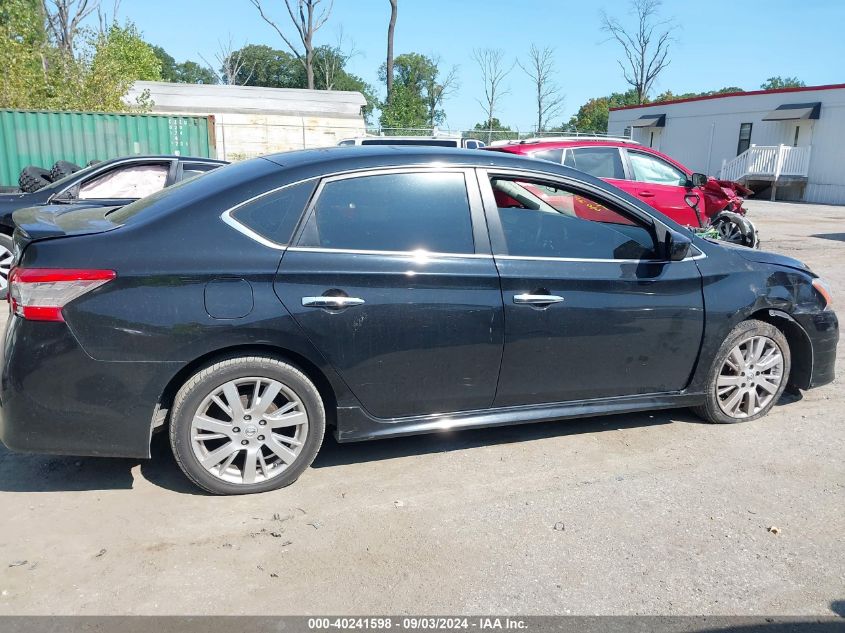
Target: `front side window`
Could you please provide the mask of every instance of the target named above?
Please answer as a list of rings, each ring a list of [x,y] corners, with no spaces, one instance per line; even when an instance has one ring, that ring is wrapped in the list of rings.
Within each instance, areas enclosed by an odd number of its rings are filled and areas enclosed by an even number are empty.
[[[148,164],[115,168],[84,183],[80,187],[78,198],[83,200],[92,199],[140,199],[164,188],[169,170],[169,165],[163,164]]]
[[[633,179],[640,182],[668,185],[683,186],[687,183],[688,178],[686,174],[669,163],[654,156],[645,153],[628,150],[628,154],[632,170]]]
[[[232,217],[245,226],[261,236],[277,244],[284,245],[288,244],[294,229],[316,185],[316,181],[312,180],[288,186],[247,203],[231,212]]]
[[[300,246],[358,250],[393,251],[417,251],[470,254],[474,252],[474,245],[469,205],[464,174],[457,172],[422,172],[416,173],[382,174],[348,178],[326,182],[320,193],[299,242]]]
[[[549,257],[610,260],[615,259],[654,259],[655,247],[651,231],[626,215],[589,196],[547,184],[520,179],[493,177],[491,183],[508,255],[527,257]]]
[[[619,150],[615,147],[585,147],[581,148],[567,149],[564,158],[564,165],[574,168],[598,178],[625,179],[624,169]]]

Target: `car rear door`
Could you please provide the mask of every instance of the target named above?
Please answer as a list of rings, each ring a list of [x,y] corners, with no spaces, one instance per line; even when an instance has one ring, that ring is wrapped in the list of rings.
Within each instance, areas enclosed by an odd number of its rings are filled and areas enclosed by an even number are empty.
[[[496,265],[501,277],[505,316],[505,345],[495,406],[513,406],[678,391],[686,386],[696,361],[703,331],[702,281],[696,264],[691,258],[678,262],[661,261],[657,254],[653,220],[582,184],[532,174],[490,170],[479,175]],[[495,192],[504,191],[511,204],[500,209]],[[531,192],[542,188],[549,192],[547,203]]]
[[[411,168],[374,170],[325,178],[320,184],[294,243],[282,258],[275,285],[278,296],[322,354],[340,374],[366,410],[376,417],[387,418],[488,408],[493,403],[502,351],[503,311],[498,275],[491,254],[474,170]]]
[[[672,164],[650,153],[629,148],[626,152],[634,185],[634,195],[680,224],[697,227],[702,225],[692,205],[697,203],[703,215],[703,198],[700,192],[689,186],[689,178],[687,174]]]
[[[586,146],[582,147],[566,148],[563,157],[563,164],[579,170],[601,179],[634,195],[634,184],[626,178],[624,163],[624,156],[621,148],[613,146]]]

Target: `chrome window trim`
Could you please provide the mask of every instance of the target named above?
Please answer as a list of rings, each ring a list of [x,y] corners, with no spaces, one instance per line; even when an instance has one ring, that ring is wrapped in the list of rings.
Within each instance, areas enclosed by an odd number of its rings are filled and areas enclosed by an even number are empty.
[[[578,258],[556,257],[531,256],[494,255],[494,259],[533,261],[550,261],[573,262],[598,263],[623,263],[646,264],[666,264],[677,263],[702,259],[706,258],[706,254],[700,253],[693,256],[688,256],[678,262],[673,262],[668,260],[652,259],[611,259],[589,258]]]
[[[430,257],[447,258],[493,259],[492,254],[476,253],[452,253],[434,252],[422,250],[406,251],[376,250],[352,249],[317,247],[311,247],[291,246],[286,249],[293,252],[330,253],[341,254],[364,255],[401,256],[412,258]]]
[[[232,214],[241,208],[264,197],[271,195],[289,187],[292,187],[307,182],[318,179],[318,177],[309,177],[277,187],[252,197],[233,206],[224,211],[220,217],[223,222],[242,234],[267,247],[283,251],[287,250],[288,245],[275,242],[262,236],[246,225],[235,218]],[[310,208],[310,200],[305,208]]]

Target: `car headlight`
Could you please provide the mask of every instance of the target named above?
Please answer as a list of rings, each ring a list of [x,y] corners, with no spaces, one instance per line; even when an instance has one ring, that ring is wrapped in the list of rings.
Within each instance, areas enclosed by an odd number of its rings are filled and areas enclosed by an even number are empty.
[[[833,300],[831,288],[829,284],[820,278],[814,278],[812,281],[812,287],[816,290],[823,300],[825,304],[824,310],[832,309]]]

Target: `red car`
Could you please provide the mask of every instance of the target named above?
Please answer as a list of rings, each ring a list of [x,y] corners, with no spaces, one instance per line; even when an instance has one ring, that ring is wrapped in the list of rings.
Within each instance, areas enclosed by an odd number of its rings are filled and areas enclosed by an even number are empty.
[[[525,155],[566,165],[600,178],[628,192],[679,223],[697,229],[713,229],[720,239],[751,247],[758,246],[757,231],[745,215],[742,196],[752,192],[738,183],[717,180],[692,171],[671,158],[653,149],[625,139],[585,137],[563,137],[550,139],[535,139],[515,142],[484,148],[490,150]],[[543,198],[548,198],[549,192],[533,192]]]

